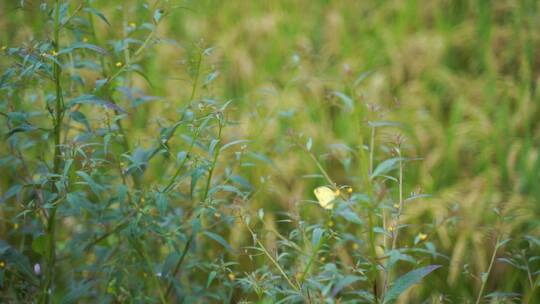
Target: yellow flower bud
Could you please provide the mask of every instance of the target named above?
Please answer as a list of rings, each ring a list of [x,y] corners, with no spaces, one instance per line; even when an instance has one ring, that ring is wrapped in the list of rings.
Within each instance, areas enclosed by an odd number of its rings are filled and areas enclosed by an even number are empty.
[[[115,66],[118,67],[120,67],[124,64],[121,62],[116,62]]]
[[[5,266],[5,262],[4,261],[0,261],[0,268],[4,268]]]
[[[427,239],[427,234],[421,233],[419,233],[418,236],[419,240],[424,241]]]
[[[234,281],[235,279],[235,275],[233,273],[229,273],[228,276],[229,280]]]

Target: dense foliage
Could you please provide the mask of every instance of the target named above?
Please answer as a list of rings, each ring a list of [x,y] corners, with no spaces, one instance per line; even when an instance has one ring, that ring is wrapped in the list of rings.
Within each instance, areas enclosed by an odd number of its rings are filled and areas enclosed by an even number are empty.
[[[5,303],[478,303],[535,303],[540,300],[540,143],[540,59],[539,4],[534,1],[260,1],[25,0],[0,2],[0,123],[0,302]]]

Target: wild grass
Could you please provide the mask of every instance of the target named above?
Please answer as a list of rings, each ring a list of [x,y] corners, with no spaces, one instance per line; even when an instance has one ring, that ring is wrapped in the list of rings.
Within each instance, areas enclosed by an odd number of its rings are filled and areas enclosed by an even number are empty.
[[[34,0],[0,2],[0,134],[0,302],[15,303],[132,303],[205,303],[209,302],[290,303],[537,303],[539,279],[540,121],[539,78],[540,17],[537,1],[411,1],[172,1]],[[324,185],[336,193],[332,209],[322,209],[312,191]]]

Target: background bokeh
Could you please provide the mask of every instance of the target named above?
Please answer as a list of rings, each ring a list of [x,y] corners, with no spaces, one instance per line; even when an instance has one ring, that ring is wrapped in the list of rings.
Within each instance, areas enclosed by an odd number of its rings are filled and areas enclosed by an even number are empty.
[[[438,250],[448,257],[448,264],[423,284],[420,293],[429,294],[431,290],[443,290],[457,303],[474,296],[480,283],[467,273],[479,274],[486,269],[494,243],[493,228],[500,224],[494,208],[507,210],[510,217],[503,229],[507,237],[517,239],[526,235],[538,236],[540,207],[540,92],[540,20],[538,2],[534,0],[512,1],[400,1],[180,1],[159,26],[158,35],[160,40],[140,62],[151,84],[142,77],[133,76],[132,83],[147,95],[159,97],[138,107],[128,125],[132,142],[144,147],[150,145],[163,122],[177,119],[175,110],[191,97],[190,61],[200,48],[212,48],[212,53],[202,62],[201,95],[218,96],[222,100],[233,100],[229,117],[237,122],[223,134],[229,141],[238,138],[250,140],[248,147],[257,161],[255,166],[246,166],[244,174],[257,191],[250,204],[253,211],[263,207],[267,216],[276,217],[283,211],[313,219],[320,215],[319,207],[304,202],[313,199],[312,189],[325,182],[309,176],[318,172],[314,163],[286,139],[291,132],[313,138],[313,152],[319,155],[332,178],[359,191],[355,151],[367,143],[370,133],[368,120],[397,121],[405,126],[400,129],[389,129],[379,133],[376,163],[390,156],[389,147],[398,133],[405,136],[406,155],[423,159],[406,165],[405,174],[406,192],[419,191],[433,195],[407,206],[403,220],[412,225],[410,239],[419,231],[427,231]],[[0,1],[0,44],[17,45],[44,38],[38,1],[27,1],[27,9],[19,10],[15,1]],[[105,43],[123,36],[129,23],[148,19],[149,12],[141,8],[141,1],[96,1],[92,4],[105,14],[112,25],[97,21],[99,39]],[[525,287],[524,273],[497,262],[488,289],[515,292]],[[232,243],[241,244],[242,225],[225,236]],[[143,183],[149,183],[164,171],[158,169],[145,173]],[[511,253],[512,247],[499,252],[500,257]],[[280,228],[281,223],[268,224]],[[342,98],[337,91],[351,98]]]

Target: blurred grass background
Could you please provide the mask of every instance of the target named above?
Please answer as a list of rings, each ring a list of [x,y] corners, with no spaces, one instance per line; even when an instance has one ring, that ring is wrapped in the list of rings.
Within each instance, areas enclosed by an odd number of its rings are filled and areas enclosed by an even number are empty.
[[[355,186],[358,164],[354,164],[354,151],[370,135],[367,120],[395,120],[407,126],[408,155],[424,158],[406,169],[407,192],[420,188],[434,197],[409,206],[404,220],[415,225],[417,231],[428,231],[438,250],[450,257],[449,265],[423,284],[422,292],[427,295],[433,290],[442,290],[453,295],[456,302],[475,295],[479,282],[471,283],[463,269],[477,274],[485,270],[493,244],[491,230],[496,224],[495,207],[511,210],[512,220],[505,227],[509,236],[539,235],[538,218],[540,210],[540,100],[538,90],[540,66],[540,21],[537,0],[509,1],[413,1],[213,1],[176,1],[182,8],[171,11],[157,33],[162,40],[141,62],[152,85],[141,78],[134,77],[133,82],[148,94],[163,97],[160,101],[147,103],[139,109],[129,126],[134,142],[144,146],[154,140],[161,119],[176,120],[174,108],[186,102],[191,95],[190,62],[201,47],[213,47],[213,54],[202,65],[203,75],[217,75],[211,86],[204,86],[205,77],[200,78],[201,95],[233,100],[233,115],[239,124],[227,130],[225,137],[250,139],[249,150],[258,152],[273,161],[249,169],[250,181],[260,190],[253,201],[253,210],[263,207],[268,211],[311,214],[311,207],[298,202],[312,198],[311,190],[321,182],[302,177],[316,172],[316,168],[301,151],[291,150],[286,138],[289,129],[313,137],[315,151],[324,154],[325,165],[331,176],[341,183]],[[15,10],[17,1],[1,1],[1,45],[12,45],[46,36],[40,29],[39,1],[28,1],[28,11]],[[149,19],[148,12],[139,8],[141,1],[96,1],[93,5],[103,11],[112,24],[97,23],[100,41],[109,41],[123,37],[126,24]],[[490,281],[490,289],[514,291],[524,288],[523,274],[497,263],[493,277],[504,275],[504,279]],[[390,130],[379,135],[381,156],[394,135]],[[334,92],[342,92],[352,98],[352,106],[344,105]],[[147,183],[160,172],[155,171],[144,176]],[[238,235],[231,233],[229,240],[234,243]]]

